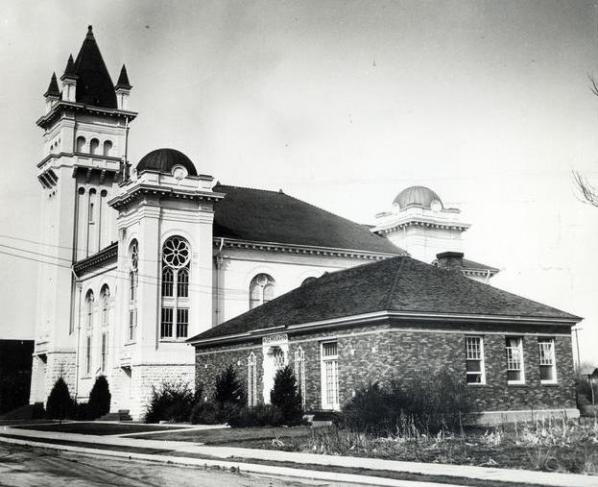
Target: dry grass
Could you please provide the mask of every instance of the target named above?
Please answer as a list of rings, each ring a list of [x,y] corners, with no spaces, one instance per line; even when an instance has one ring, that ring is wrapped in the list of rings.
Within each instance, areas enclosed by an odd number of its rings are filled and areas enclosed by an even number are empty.
[[[396,434],[385,437],[376,437],[332,427],[313,430],[308,437],[288,438],[253,442],[244,446],[328,454],[373,457],[397,460],[513,468],[598,475],[598,420],[585,418],[581,420],[549,419],[503,426],[487,430],[469,430],[458,434],[441,432],[436,435],[424,435],[407,423],[406,428],[397,428]]]

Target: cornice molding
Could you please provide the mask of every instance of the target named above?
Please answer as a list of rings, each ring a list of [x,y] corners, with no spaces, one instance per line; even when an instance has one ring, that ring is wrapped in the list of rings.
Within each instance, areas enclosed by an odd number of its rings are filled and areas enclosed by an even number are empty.
[[[73,266],[73,270],[78,277],[79,277],[90,271],[107,263],[112,261],[116,262],[118,257],[118,242],[113,242],[113,243],[101,250],[95,254],[77,262]]]
[[[435,222],[422,219],[415,219],[407,221],[399,222],[388,226],[380,227],[374,227],[371,231],[379,235],[386,235],[410,227],[417,227],[452,230],[465,231],[470,228],[471,225],[465,223],[449,222]]]
[[[39,118],[36,122],[38,126],[45,129],[53,123],[59,116],[63,112],[70,110],[74,112],[82,112],[95,115],[105,116],[111,118],[123,118],[131,121],[135,119],[137,115],[137,112],[99,107],[85,104],[60,100],[52,108],[50,112]]]
[[[243,240],[215,236],[213,239],[213,246],[219,249],[221,245],[225,248],[230,248],[248,250],[254,250],[295,254],[301,254],[325,256],[345,257],[368,260],[380,260],[407,254],[399,251],[395,254],[387,253],[374,252],[352,249],[347,249],[302,245],[271,242]]]
[[[153,195],[178,199],[185,199],[202,201],[217,202],[223,198],[224,194],[210,191],[198,190],[180,189],[164,186],[142,183],[134,186],[122,194],[117,196],[108,202],[109,205],[118,210],[131,204],[140,199],[146,195]]]

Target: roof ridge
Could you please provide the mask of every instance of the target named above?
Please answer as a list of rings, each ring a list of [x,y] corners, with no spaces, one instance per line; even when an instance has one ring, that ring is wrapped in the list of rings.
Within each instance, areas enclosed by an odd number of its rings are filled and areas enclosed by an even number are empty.
[[[385,304],[385,308],[387,311],[390,307],[391,301],[394,294],[395,289],[397,285],[403,265],[406,256],[400,256],[400,261],[392,284],[386,297]]]
[[[275,194],[283,194],[287,196],[291,196],[281,190],[275,191],[277,190],[272,190],[247,186],[242,186],[229,184],[225,184],[219,181],[218,181],[215,186],[217,185],[240,189],[245,189],[257,191],[267,192]]]

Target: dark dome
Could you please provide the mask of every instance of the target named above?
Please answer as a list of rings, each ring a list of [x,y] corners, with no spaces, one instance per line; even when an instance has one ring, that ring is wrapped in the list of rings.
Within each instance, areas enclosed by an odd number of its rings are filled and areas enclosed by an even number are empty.
[[[412,186],[401,191],[394,200],[394,204],[398,205],[400,209],[404,209],[410,206],[419,206],[427,209],[431,209],[431,205],[434,200],[438,201],[443,209],[444,207],[440,198],[435,192],[428,188],[423,186]]]
[[[144,156],[138,163],[136,168],[138,173],[147,170],[171,174],[174,166],[179,165],[184,167],[190,176],[197,176],[197,172],[195,167],[191,160],[184,154],[178,150],[167,148],[162,148],[153,151]]]

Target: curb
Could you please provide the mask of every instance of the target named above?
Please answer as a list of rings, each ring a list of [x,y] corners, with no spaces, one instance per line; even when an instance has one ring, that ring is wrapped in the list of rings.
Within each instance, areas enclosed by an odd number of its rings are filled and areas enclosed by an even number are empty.
[[[310,470],[296,468],[265,465],[222,460],[204,459],[153,454],[147,454],[55,444],[10,438],[0,436],[0,442],[3,443],[72,452],[93,456],[106,456],[174,465],[180,465],[207,468],[219,468],[233,472],[241,472],[280,477],[289,477],[313,480],[320,480],[386,487],[463,487],[456,484],[438,483],[434,482],[393,479],[363,475]]]

